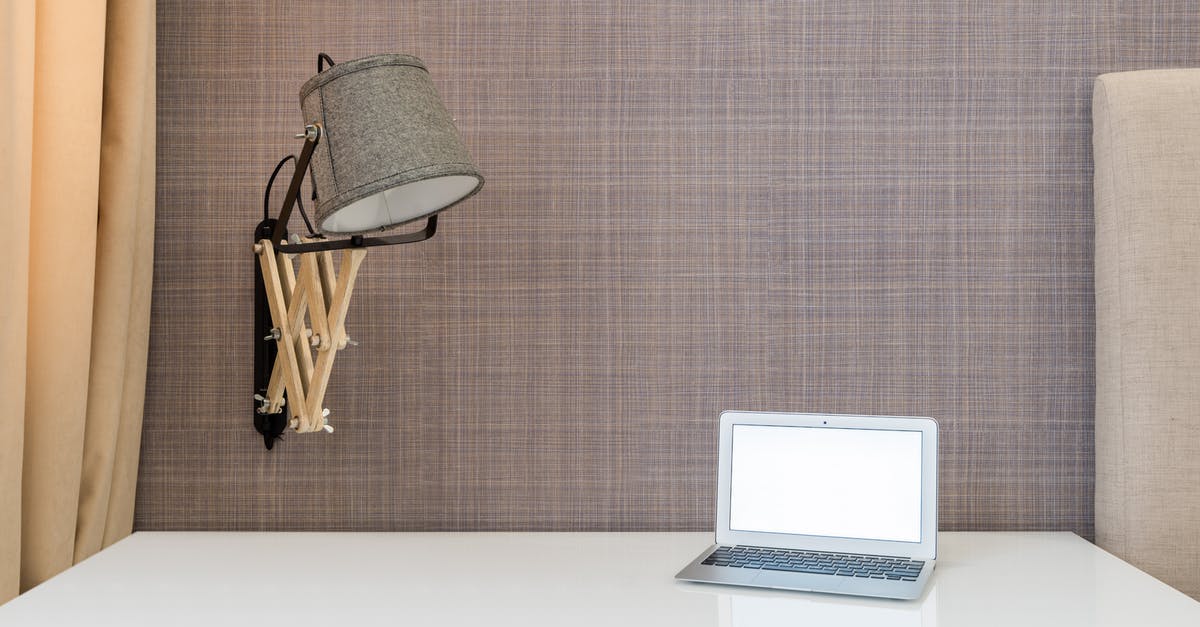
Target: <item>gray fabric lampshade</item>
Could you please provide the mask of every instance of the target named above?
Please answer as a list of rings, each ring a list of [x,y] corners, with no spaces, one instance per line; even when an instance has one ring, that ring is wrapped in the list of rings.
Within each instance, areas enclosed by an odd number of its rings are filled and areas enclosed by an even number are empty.
[[[300,89],[300,102],[306,124],[319,123],[324,131],[311,161],[313,181],[317,192],[317,226],[323,233],[338,234],[365,233],[388,229],[435,213],[477,193],[484,179],[473,163],[421,60],[409,55],[385,54],[339,63],[309,79]]]

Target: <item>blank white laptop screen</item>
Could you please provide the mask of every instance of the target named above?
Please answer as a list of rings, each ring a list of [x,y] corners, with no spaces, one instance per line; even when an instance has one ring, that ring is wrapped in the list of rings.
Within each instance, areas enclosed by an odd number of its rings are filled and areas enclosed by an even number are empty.
[[[921,542],[921,471],[922,467],[921,432],[734,424],[732,435],[729,526],[731,530],[909,542]]]

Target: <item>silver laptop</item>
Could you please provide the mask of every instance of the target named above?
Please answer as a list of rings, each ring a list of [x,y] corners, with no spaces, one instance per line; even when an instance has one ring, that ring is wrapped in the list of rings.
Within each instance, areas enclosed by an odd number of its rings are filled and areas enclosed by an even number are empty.
[[[676,575],[680,580],[901,599],[919,598],[935,566],[937,532],[937,423],[927,418],[737,412],[727,411],[720,416],[716,542]]]

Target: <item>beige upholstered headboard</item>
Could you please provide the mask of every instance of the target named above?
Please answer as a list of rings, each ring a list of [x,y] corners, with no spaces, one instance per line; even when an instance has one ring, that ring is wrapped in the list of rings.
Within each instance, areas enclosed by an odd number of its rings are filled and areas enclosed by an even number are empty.
[[[1096,536],[1099,545],[1196,598],[1200,598],[1200,70],[1153,70],[1100,75],[1094,90],[1096,349]]]

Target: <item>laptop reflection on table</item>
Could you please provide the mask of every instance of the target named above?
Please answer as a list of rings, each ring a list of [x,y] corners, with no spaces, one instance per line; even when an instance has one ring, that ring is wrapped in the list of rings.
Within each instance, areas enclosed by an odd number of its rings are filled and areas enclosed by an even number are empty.
[[[819,595],[799,595],[767,590],[742,589],[737,592],[717,592],[719,627],[795,627],[805,625],[852,627],[937,627],[937,585],[929,586],[919,601],[907,602],[859,597],[827,597]]]

